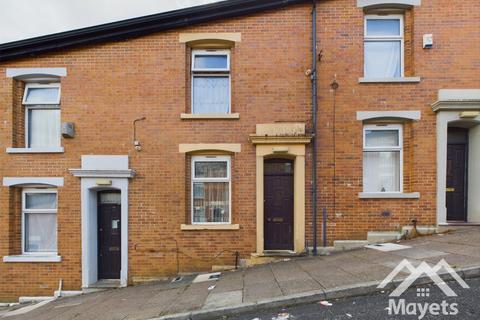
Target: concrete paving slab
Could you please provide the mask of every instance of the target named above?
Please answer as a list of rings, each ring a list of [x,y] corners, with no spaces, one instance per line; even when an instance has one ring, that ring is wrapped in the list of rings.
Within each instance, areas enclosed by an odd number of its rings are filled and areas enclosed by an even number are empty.
[[[270,265],[266,265],[262,266],[257,266],[250,269],[246,269],[244,273],[244,282],[245,286],[247,286],[253,284],[264,283],[268,283],[274,281],[275,281],[275,279],[272,271]]]
[[[205,304],[202,308],[216,308],[232,306],[238,304],[242,303],[243,299],[243,290],[238,290],[234,291],[217,293],[210,293],[206,300]]]
[[[448,253],[442,251],[432,250],[424,248],[410,248],[412,249],[408,249],[390,252],[391,254],[414,259],[424,259],[433,257],[444,256],[448,254]]]
[[[292,261],[285,263],[276,263],[271,265],[272,272],[278,282],[284,281],[295,280],[299,280],[310,279],[310,276],[302,270],[296,262]]]
[[[280,287],[283,295],[289,295],[307,291],[313,291],[322,289],[321,285],[313,278],[309,277],[310,278],[281,281],[277,281]]]
[[[440,260],[445,259],[449,265],[450,265],[455,268],[456,267],[466,267],[479,266],[480,264],[480,258],[467,256],[458,254],[448,254],[450,255],[439,257],[435,257],[424,259],[430,264],[437,264]]]
[[[213,283],[209,281],[210,282],[195,283],[190,285],[182,292],[178,296],[174,304],[172,304],[165,312],[172,313],[182,311],[187,311],[201,308],[204,304],[210,292],[207,288]]]
[[[282,296],[282,292],[277,282],[272,280],[271,282],[267,282],[245,285],[243,292],[243,302],[253,302],[269,298],[272,298]]]
[[[243,288],[244,274],[242,270],[240,270],[236,272],[231,272],[223,273],[222,277],[217,281],[216,286],[213,292],[217,293],[222,292],[226,292],[238,290],[242,290]]]

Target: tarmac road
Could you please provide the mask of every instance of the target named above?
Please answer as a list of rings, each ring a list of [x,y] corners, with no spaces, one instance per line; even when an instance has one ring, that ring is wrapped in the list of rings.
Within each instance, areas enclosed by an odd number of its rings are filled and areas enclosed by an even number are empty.
[[[400,304],[399,299],[405,299],[405,306],[410,303],[421,304],[436,304],[440,305],[436,311],[436,306],[432,306],[433,314],[427,311],[423,317],[417,304],[417,315],[407,314],[389,314],[389,301],[390,297],[388,292],[366,296],[355,297],[331,301],[332,306],[325,306],[319,303],[298,306],[290,308],[282,308],[270,310],[265,310],[236,317],[227,318],[230,320],[266,320],[303,319],[308,320],[331,319],[339,320],[360,319],[372,320],[395,319],[415,319],[428,320],[451,319],[480,319],[480,278],[467,280],[470,289],[464,289],[455,283],[449,282],[448,284],[458,296],[456,297],[448,297],[435,285],[422,286],[418,288],[428,288],[430,291],[430,297],[417,297],[417,288],[413,288],[409,289],[398,298],[394,298],[395,304],[394,308]],[[441,304],[444,300],[445,310],[449,313],[455,313],[454,308],[458,309],[458,314],[444,315]],[[409,306],[404,310],[414,313],[413,306]],[[457,303],[453,306],[453,310],[451,304]]]

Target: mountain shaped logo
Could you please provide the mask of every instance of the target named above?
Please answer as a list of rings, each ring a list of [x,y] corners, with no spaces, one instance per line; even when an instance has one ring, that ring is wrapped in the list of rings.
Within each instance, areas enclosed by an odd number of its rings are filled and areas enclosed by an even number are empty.
[[[405,259],[400,262],[390,274],[381,282],[377,288],[385,288],[403,269],[407,269],[411,273],[390,295],[390,297],[398,297],[406,291],[417,279],[423,275],[427,275],[443,292],[447,297],[456,297],[457,295],[441,278],[439,275],[439,271],[443,269],[453,277],[458,282],[461,287],[465,289],[470,288],[467,284],[455,271],[444,259],[440,261],[433,267],[432,267],[424,261],[416,268],[406,259]]]

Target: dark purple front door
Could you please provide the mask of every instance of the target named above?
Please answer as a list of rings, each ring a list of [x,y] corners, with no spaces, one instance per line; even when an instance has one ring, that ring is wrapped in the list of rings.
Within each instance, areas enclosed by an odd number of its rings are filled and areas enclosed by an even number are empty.
[[[108,192],[99,192],[98,197],[98,279],[120,279],[121,259],[121,206],[119,201],[115,201],[120,198],[120,193]]]
[[[459,221],[463,222],[467,220],[467,181],[468,137],[468,130],[460,128],[449,128],[449,140],[447,150],[447,173],[446,182],[447,186],[446,193],[447,221]]]
[[[264,161],[264,244],[264,250],[293,250],[293,218],[294,198],[293,161],[285,159],[269,159]]]

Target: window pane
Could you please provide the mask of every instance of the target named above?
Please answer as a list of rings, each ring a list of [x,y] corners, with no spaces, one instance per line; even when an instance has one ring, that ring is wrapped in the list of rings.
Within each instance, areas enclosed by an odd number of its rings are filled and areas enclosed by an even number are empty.
[[[370,78],[386,78],[401,77],[401,41],[366,41],[364,45],[365,73],[365,77]]]
[[[399,147],[399,130],[365,130],[365,140],[366,138],[365,145],[367,147]]]
[[[195,164],[195,178],[227,178],[227,161],[209,162],[204,162],[196,161]]]
[[[57,207],[57,194],[55,193],[26,193],[25,196],[25,208],[28,209],[56,209]]]
[[[194,69],[227,69],[228,67],[228,60],[227,55],[195,55],[194,62]]]
[[[400,19],[367,19],[367,36],[397,36],[401,35],[400,26]]]
[[[364,170],[363,176],[364,192],[400,192],[400,151],[393,151],[391,152],[364,152]]]
[[[120,205],[121,203],[121,193],[119,192],[101,192],[103,193],[99,193],[99,202],[102,204],[116,204]]]
[[[193,185],[193,222],[197,223],[206,222],[229,222],[229,182],[195,182]]]
[[[56,147],[60,146],[60,109],[28,109],[28,135],[29,147]]]
[[[30,252],[53,252],[57,251],[57,227],[56,214],[52,213],[25,213],[25,251]]]
[[[205,113],[229,113],[229,100],[230,94],[229,81],[229,77],[221,77],[195,76],[193,79],[193,108],[192,113],[200,114]]]
[[[57,103],[59,91],[59,88],[54,87],[52,88],[27,88],[27,90],[26,103],[31,104],[46,104]]]

